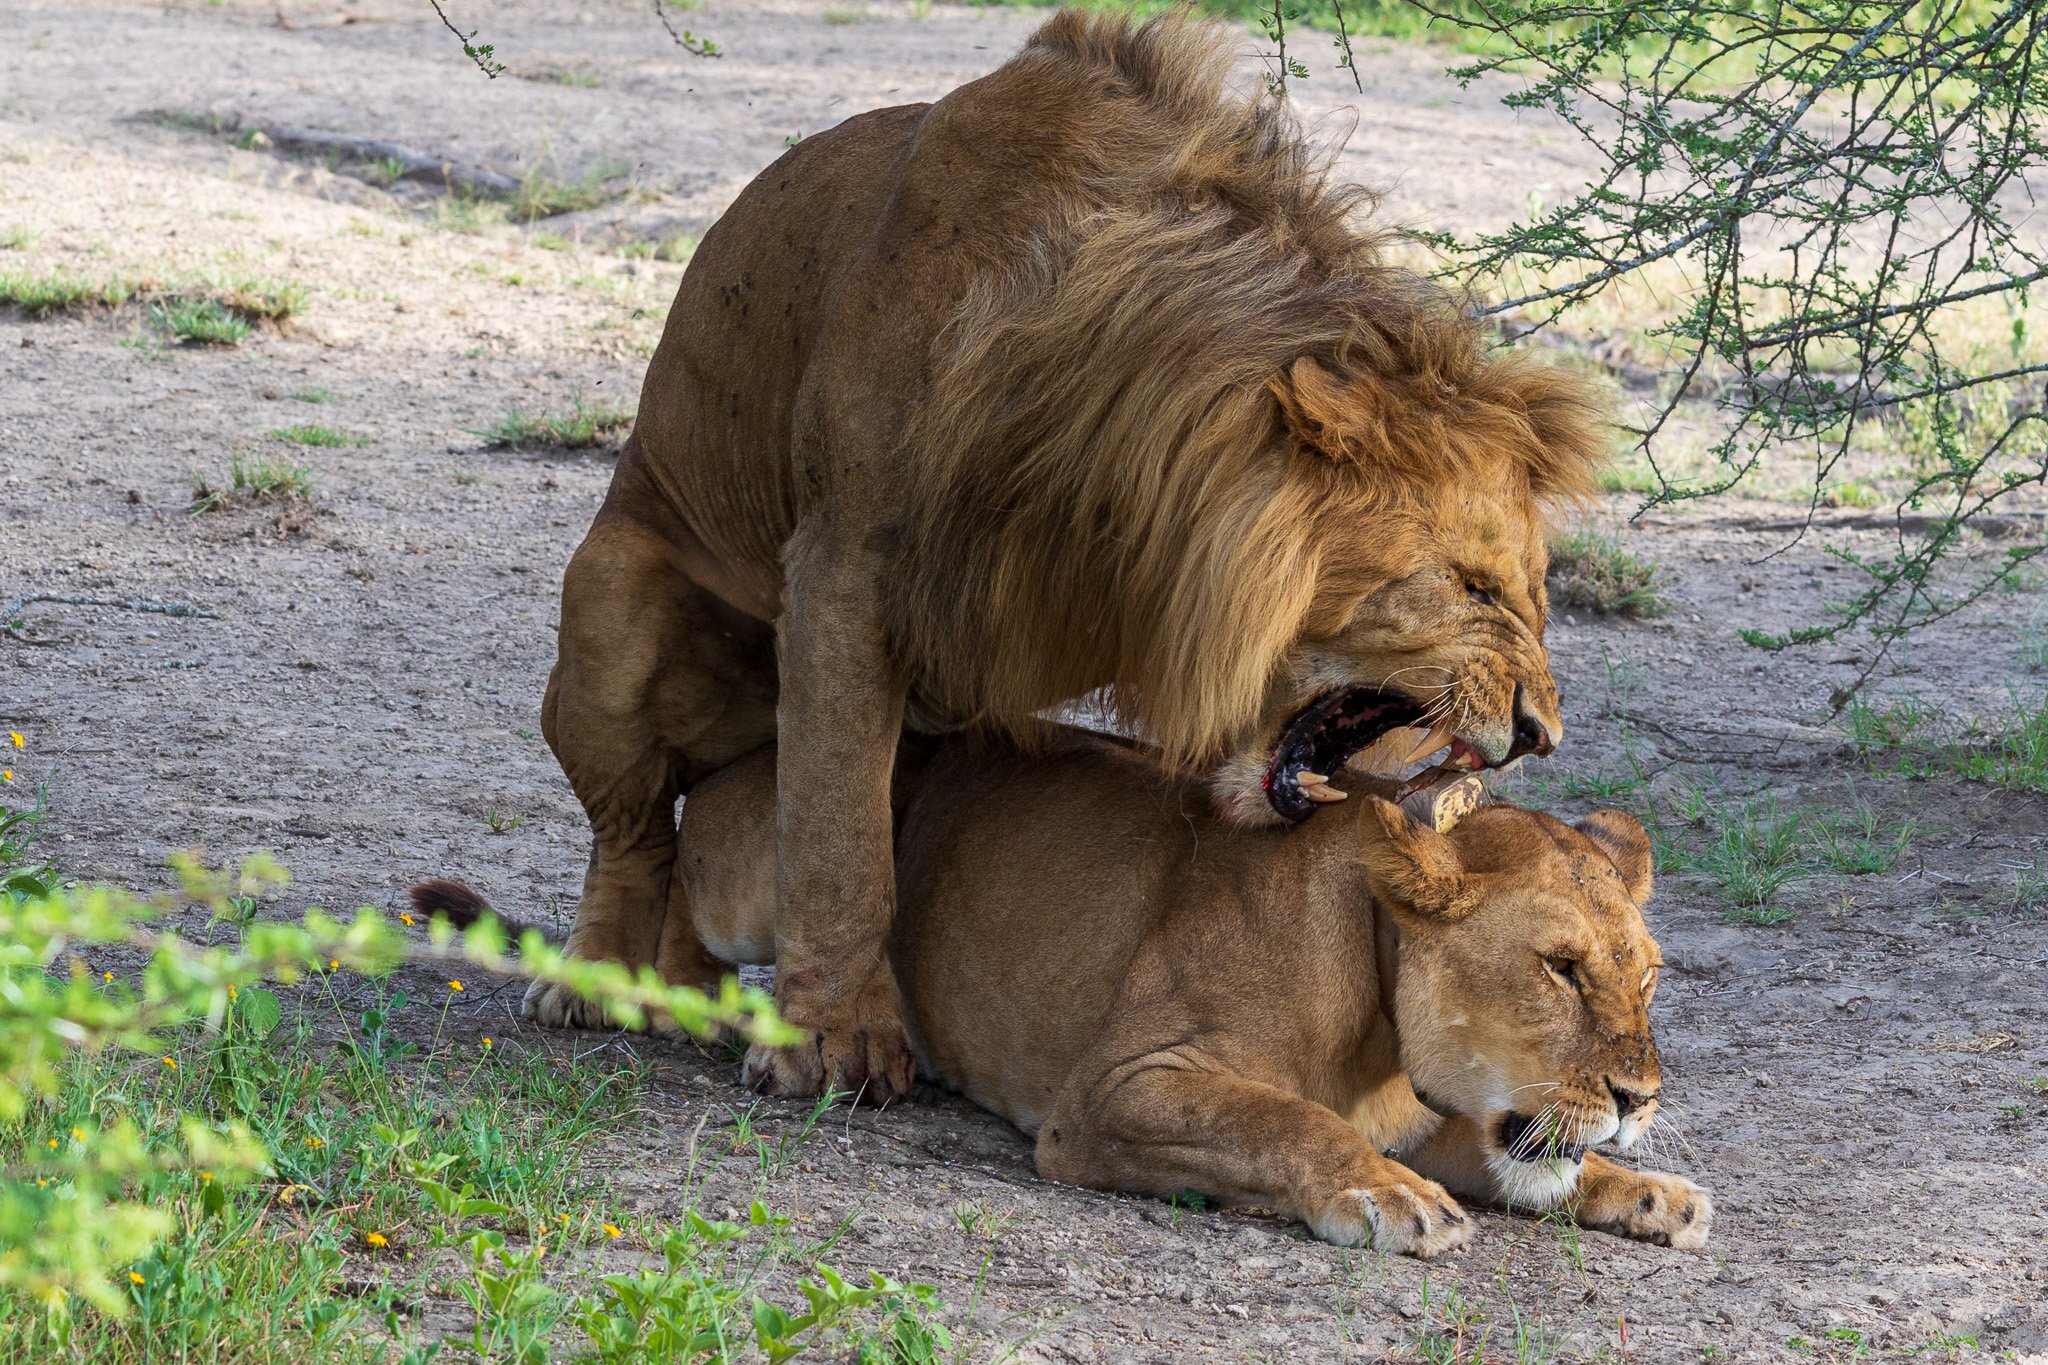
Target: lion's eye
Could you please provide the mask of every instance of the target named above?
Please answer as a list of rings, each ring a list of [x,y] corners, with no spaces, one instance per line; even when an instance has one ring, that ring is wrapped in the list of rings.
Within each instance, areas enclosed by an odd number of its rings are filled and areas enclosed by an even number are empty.
[[[1487,588],[1475,583],[1467,582],[1466,589],[1468,596],[1475,602],[1483,606],[1497,606],[1497,601],[1493,593]]]

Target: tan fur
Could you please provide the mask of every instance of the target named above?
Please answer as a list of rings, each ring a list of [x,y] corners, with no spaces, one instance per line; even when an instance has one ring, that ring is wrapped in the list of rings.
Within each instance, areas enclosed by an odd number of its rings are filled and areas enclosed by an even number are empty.
[[[1504,1152],[1503,1119],[1543,1116],[1562,1144],[1633,1146],[1654,1118],[1661,1078],[1647,1014],[1659,954],[1637,904],[1649,896],[1649,841],[1629,816],[1606,811],[1574,827],[1515,806],[1482,806],[1446,836],[1412,822],[1360,778],[1344,812],[1289,831],[1239,829],[1210,815],[1199,787],[1164,779],[1142,754],[1064,731],[1034,754],[952,739],[917,780],[903,812],[898,856],[901,904],[891,950],[922,1064],[935,1077],[1036,1135],[1039,1171],[1059,1181],[1168,1196],[1192,1188],[1223,1200],[1274,1205],[1331,1240],[1429,1256],[1463,1243],[1472,1228],[1452,1193],[1528,1211],[1561,1210],[1584,1225],[1685,1248],[1703,1244],[1713,1213],[1708,1193],[1680,1177],[1626,1169],[1602,1158]],[[684,838],[741,860],[770,855],[760,831],[770,795],[764,770],[685,807]],[[705,939],[768,943],[773,899],[717,904],[708,878],[689,887]]]
[[[1183,17],[1147,23],[1061,13],[1010,64],[931,105],[873,112],[803,142],[759,177],[706,236],[681,285],[609,498],[565,577],[561,645],[543,722],[597,837],[571,951],[709,974],[704,953],[658,943],[663,919],[684,924],[672,837],[675,799],[737,757],[777,740],[777,931],[788,1017],[813,1031],[811,1046],[749,1061],[756,1080],[783,1092],[834,1086],[897,1095],[910,1077],[884,944],[893,908],[887,794],[900,731],[1029,730],[1039,710],[1101,688],[1170,761],[1212,768],[1218,801],[1241,823],[1273,822],[1258,775],[1286,723],[1326,691],[1387,684],[1428,703],[1490,762],[1555,743],[1562,728],[1543,645],[1544,500],[1582,493],[1603,441],[1591,392],[1563,372],[1488,351],[1456,299],[1383,261],[1381,236],[1357,221],[1363,195],[1335,184],[1277,101],[1229,87],[1231,38]],[[542,986],[528,1012],[548,1024],[597,1022],[569,998]]]

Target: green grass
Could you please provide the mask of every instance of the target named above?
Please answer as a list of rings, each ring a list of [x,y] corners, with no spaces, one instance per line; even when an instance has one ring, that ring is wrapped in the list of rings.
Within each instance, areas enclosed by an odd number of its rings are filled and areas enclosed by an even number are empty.
[[[151,303],[151,316],[156,325],[179,341],[210,345],[237,346],[249,335],[250,325],[246,319],[213,299],[170,299]]]
[[[572,180],[558,180],[536,165],[527,168],[508,204],[513,217],[527,221],[569,212],[585,211],[615,202],[631,193],[632,186],[624,181],[631,168],[623,163],[605,163]]]
[[[13,304],[32,318],[96,307],[114,308],[126,303],[135,291],[131,284],[114,280],[90,280],[53,270],[37,274],[22,272],[0,272],[0,304]]]
[[[229,478],[225,485],[216,485],[196,473],[192,479],[193,501],[189,510],[199,513],[217,510],[237,502],[293,499],[311,501],[316,497],[309,470],[304,466],[281,460],[259,458],[237,451],[232,453]]]
[[[0,250],[18,250],[25,249],[33,244],[36,236],[29,230],[19,225],[0,229]]]
[[[732,1222],[699,1212],[709,1168],[728,1157],[801,1148],[823,1108],[772,1138],[744,1124],[687,1141],[688,1174],[663,1201],[670,1223],[622,1207],[590,1163],[598,1143],[638,1120],[643,1080],[632,1064],[600,1064],[487,1038],[447,1039],[452,989],[436,987],[432,1002],[343,973],[321,973],[290,1000],[252,989],[233,999],[218,1031],[189,1030],[148,1051],[73,1056],[61,1064],[55,1093],[0,1129],[0,1163],[23,1172],[84,1158],[125,1119],[149,1149],[172,1151],[190,1115],[243,1125],[272,1152],[271,1171],[244,1181],[185,1166],[144,1175],[138,1195],[173,1214],[174,1232],[116,1276],[127,1297],[123,1316],[76,1308],[53,1338],[46,1313],[19,1291],[0,1291],[0,1359],[98,1365],[197,1360],[222,1365],[431,1359],[540,1360],[558,1354],[607,1363],[700,1358],[705,1340],[730,1342],[727,1360],[784,1359],[812,1349],[827,1359],[938,1361],[951,1350],[931,1289],[870,1276],[843,1280],[824,1264],[842,1229],[811,1239],[758,1199]],[[422,1323],[417,1305],[454,1298],[459,1325],[444,1334]],[[133,987],[117,973],[94,988],[121,993]],[[776,1288],[801,1275],[807,1300]]]
[[[619,254],[627,258],[652,259],[685,264],[691,259],[698,244],[698,239],[693,235],[681,234],[656,241],[652,240],[627,243],[619,249]]]
[[[1582,529],[1561,534],[1551,543],[1548,576],[1553,608],[1560,606],[1638,618],[1652,618],[1664,615],[1670,609],[1659,584],[1660,566],[1625,549],[1616,537],[1596,530]]]
[[[333,400],[333,392],[323,387],[311,387],[293,391],[286,396],[292,400],[309,404],[324,404]]]
[[[1853,741],[1880,772],[1915,778],[1951,776],[2020,791],[2048,793],[2048,693],[2029,701],[2016,697],[2011,711],[1994,723],[1964,724],[1913,698],[1880,705],[1856,697],[1844,713],[1843,723]]]
[[[361,447],[369,444],[372,438],[325,426],[308,424],[302,424],[272,430],[270,434],[273,438],[311,447]]]
[[[1708,883],[1729,908],[1729,919],[1767,926],[1793,917],[1782,898],[1801,882],[1827,875],[1846,877],[1881,875],[1892,871],[1905,856],[1920,828],[1911,817],[1892,825],[1851,787],[1847,807],[1782,809],[1775,797],[1730,800],[1711,790],[1698,787],[1678,798],[1675,823],[1653,802],[1641,811],[1653,843],[1659,873],[1694,876]]]
[[[90,279],[58,270],[0,273],[0,304],[13,304],[34,318],[92,308],[117,308],[139,296],[150,300],[158,322],[179,337],[231,344],[246,334],[250,322],[280,323],[305,309],[310,290],[295,283],[213,273],[185,285],[165,286],[153,280]],[[229,342],[237,321],[244,324]]]
[[[520,448],[549,447],[580,449],[613,444],[622,440],[632,424],[634,415],[631,409],[621,406],[587,404],[579,397],[568,414],[528,414],[514,409],[495,428],[477,433],[493,448]]]

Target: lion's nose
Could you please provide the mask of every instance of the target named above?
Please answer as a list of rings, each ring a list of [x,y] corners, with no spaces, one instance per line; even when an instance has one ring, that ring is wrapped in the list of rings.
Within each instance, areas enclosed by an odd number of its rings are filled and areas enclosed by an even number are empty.
[[[1549,754],[1555,749],[1555,741],[1548,728],[1526,706],[1523,689],[1517,685],[1514,701],[1514,739],[1509,755],[1509,762],[1530,752],[1542,757]]]
[[[1654,1096],[1648,1093],[1633,1090],[1619,1086],[1609,1080],[1608,1087],[1614,1100],[1619,1118],[1626,1119],[1630,1114],[1648,1104]]]

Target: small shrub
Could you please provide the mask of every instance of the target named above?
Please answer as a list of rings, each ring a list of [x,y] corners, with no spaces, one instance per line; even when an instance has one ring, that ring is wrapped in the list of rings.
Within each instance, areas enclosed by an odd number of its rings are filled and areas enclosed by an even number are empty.
[[[474,433],[484,437],[488,445],[495,448],[555,447],[577,449],[614,444],[622,439],[631,426],[635,414],[625,407],[587,404],[578,397],[569,414],[527,414],[515,409],[492,430]]]
[[[1615,537],[1593,530],[1578,530],[1562,535],[1551,544],[1549,574],[1551,595],[1555,604],[1610,614],[1647,619],[1664,615],[1669,609],[1658,582],[1659,566],[1624,549]]]
[[[274,438],[312,447],[359,447],[369,444],[370,438],[326,426],[304,424],[275,429],[269,434]]]
[[[159,327],[180,341],[204,345],[237,346],[249,335],[250,325],[246,319],[213,299],[170,299],[153,303],[150,308],[151,317]]]

